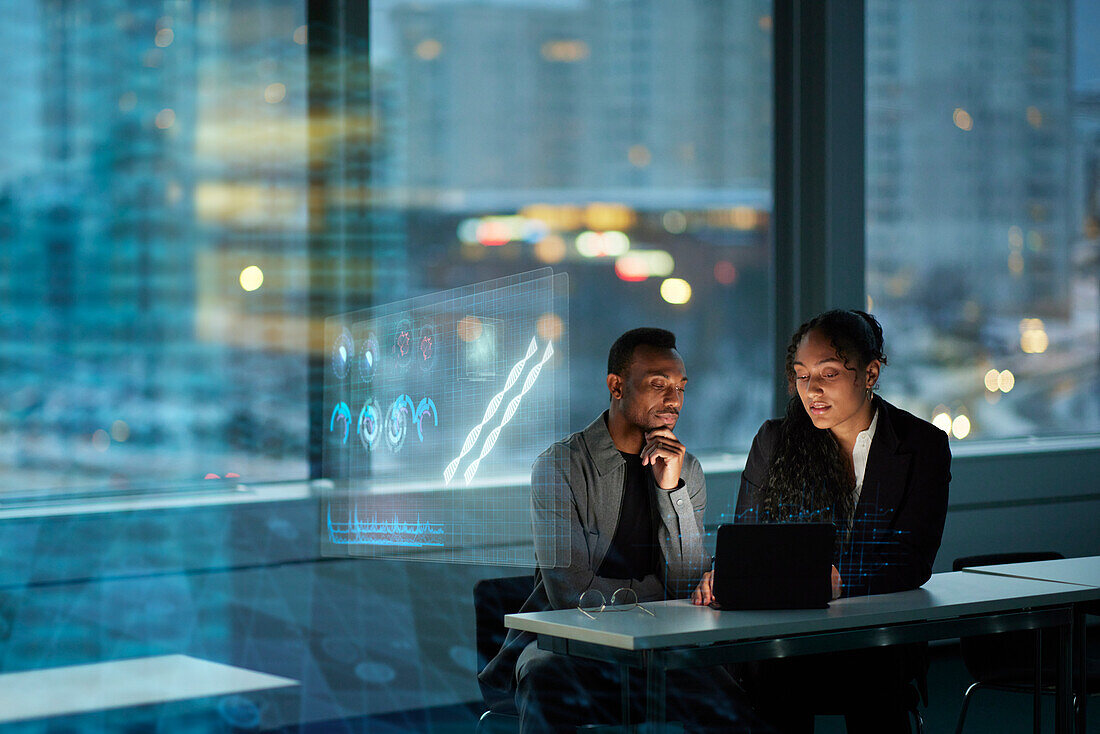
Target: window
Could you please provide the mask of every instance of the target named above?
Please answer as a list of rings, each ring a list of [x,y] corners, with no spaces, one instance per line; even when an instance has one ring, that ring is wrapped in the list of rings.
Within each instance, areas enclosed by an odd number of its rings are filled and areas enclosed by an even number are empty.
[[[1100,59],[1093,48],[1100,17],[1092,3],[1032,1],[999,5],[995,18],[984,17],[982,2],[899,3],[871,0],[867,2],[867,304],[883,321],[892,365],[883,375],[883,393],[962,440],[1100,432],[1100,334],[1097,261],[1100,146]]]
[[[693,385],[678,428],[691,448],[747,448],[761,421],[770,415],[769,246],[771,198],[771,3],[755,0],[727,3],[610,2],[408,3],[385,0],[370,5],[372,90],[380,110],[386,199],[394,202],[402,224],[391,233],[409,255],[407,277],[411,292],[434,291],[548,265],[569,275],[571,285],[571,424],[574,431],[586,425],[608,402],[604,382],[607,348],[621,332],[640,325],[660,325],[676,331]]]
[[[0,464],[5,491],[91,488],[114,489],[201,483],[205,478],[296,479],[307,477],[306,349],[310,327],[302,317],[308,294],[306,235],[306,31],[300,3],[148,3],[103,1],[91,4],[20,3],[4,26],[3,98],[6,114],[0,128],[6,144],[0,158],[0,373],[5,387],[0,402],[0,430],[5,448]]]
[[[164,685],[139,705],[78,714],[66,699],[45,727],[112,731],[325,728],[408,730],[438,723],[473,729],[469,703],[478,699],[470,587],[502,572],[499,564],[348,560],[321,551],[359,531],[430,536],[429,492],[401,494],[409,515],[328,512],[318,475],[323,435],[353,418],[322,404],[323,370],[333,370],[324,319],[548,267],[569,276],[570,429],[583,428],[607,402],[604,361],[611,341],[629,327],[661,324],[677,331],[692,381],[678,433],[704,459],[709,481],[708,525],[732,508],[738,460],[709,450],[744,451],[774,405],[776,341],[769,324],[834,295],[862,298],[863,267],[851,267],[841,215],[811,234],[830,246],[788,253],[773,199],[790,208],[794,186],[773,198],[773,130],[815,141],[784,107],[789,77],[780,76],[780,126],[773,125],[773,4],[765,0],[25,0],[6,3],[0,46],[0,542],[0,639],[5,671],[68,676],[65,666],[151,660],[204,685],[207,671],[281,676],[217,689]],[[1100,16],[1096,3],[1044,0],[867,1],[867,295],[888,332],[884,394],[927,419],[941,411],[964,439],[1099,431],[1097,248],[1100,226]],[[1096,554],[1093,437],[1068,450],[1009,456],[1003,445],[954,463],[955,483],[940,562],[1017,542]],[[859,147],[785,146],[778,151],[813,175],[858,160]],[[500,543],[518,564],[530,558],[525,488],[509,477],[515,532]],[[805,120],[844,120],[829,93],[800,95]],[[809,220],[838,199],[836,181],[799,213]],[[429,404],[415,394],[420,429],[437,429]],[[475,553],[500,540],[480,532],[461,539]],[[859,100],[861,78],[849,74],[838,97]],[[503,514],[484,492],[468,504]],[[497,448],[487,462],[521,463]],[[391,393],[383,405],[414,407]]]
[[[308,474],[310,360],[326,316],[551,265],[573,282],[573,428],[582,427],[603,406],[606,351],[618,333],[638,325],[663,325],[677,331],[694,383],[680,429],[695,449],[745,447],[770,409],[768,332],[771,184],[770,3],[522,2],[501,4],[376,2],[371,5],[370,72],[365,61],[366,43],[311,47],[306,12],[300,1],[135,4],[103,0],[90,6],[24,2],[5,26],[5,141],[0,167],[0,370],[6,387],[0,401],[6,487],[27,490],[185,485],[228,476],[252,481],[306,478]]]

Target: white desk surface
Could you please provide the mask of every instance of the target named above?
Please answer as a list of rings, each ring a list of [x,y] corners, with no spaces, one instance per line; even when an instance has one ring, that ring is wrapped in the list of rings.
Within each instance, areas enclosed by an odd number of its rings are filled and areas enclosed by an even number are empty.
[[[299,681],[181,655],[166,655],[0,674],[0,723],[52,716],[59,716],[126,707],[161,703],[297,685]]]
[[[965,572],[935,574],[922,588],[910,591],[835,600],[827,609],[746,611],[723,611],[693,605],[687,600],[662,601],[644,604],[657,616],[651,617],[640,610],[604,611],[591,620],[575,609],[505,615],[506,627],[626,650],[641,650],[796,635],[999,612],[1022,608],[1081,602],[1100,598],[1100,589],[1060,583]]]
[[[964,572],[1040,580],[1100,588],[1100,556],[1093,556],[1055,560],[965,568]]]

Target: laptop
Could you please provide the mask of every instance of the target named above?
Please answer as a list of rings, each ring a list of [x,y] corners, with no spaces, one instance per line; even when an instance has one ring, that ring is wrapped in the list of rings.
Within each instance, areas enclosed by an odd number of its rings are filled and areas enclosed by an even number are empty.
[[[836,527],[831,523],[776,523],[772,524],[725,524],[718,527],[713,586],[713,591],[718,608],[728,610],[825,608],[832,597],[831,572]]]

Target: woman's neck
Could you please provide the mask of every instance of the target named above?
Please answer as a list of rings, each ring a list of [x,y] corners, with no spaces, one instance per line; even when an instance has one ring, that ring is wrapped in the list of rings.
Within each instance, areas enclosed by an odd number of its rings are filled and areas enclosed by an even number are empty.
[[[873,400],[866,400],[855,416],[844,425],[833,428],[831,432],[841,449],[842,455],[850,462],[858,435],[870,427],[874,413]]]

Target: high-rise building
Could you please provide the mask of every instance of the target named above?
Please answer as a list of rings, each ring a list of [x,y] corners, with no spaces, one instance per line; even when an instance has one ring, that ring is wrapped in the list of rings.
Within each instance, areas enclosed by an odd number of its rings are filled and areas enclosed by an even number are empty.
[[[189,3],[104,0],[94,5],[66,0],[29,3],[6,24],[21,40],[25,60],[0,72],[17,123],[42,132],[26,150],[8,154],[0,171],[0,246],[4,265],[0,280],[0,370],[9,388],[2,414],[17,435],[3,459],[13,470],[12,486],[97,485],[144,481],[201,479],[206,473],[274,476],[293,466],[304,468],[305,400],[297,422],[268,404],[304,371],[302,342],[261,354],[282,336],[264,338],[253,322],[238,320],[212,339],[206,320],[211,309],[233,315],[229,298],[246,296],[227,267],[255,252],[294,256],[293,231],[275,239],[260,226],[241,226],[248,193],[273,212],[292,197],[272,196],[304,176],[285,142],[288,116],[264,102],[264,76],[297,48],[299,76],[304,76],[304,52],[286,29],[284,49],[264,48],[236,86],[210,74],[222,49],[257,25],[219,18],[215,9],[198,18]],[[203,151],[227,131],[217,125],[229,116],[217,107],[236,95],[252,110],[271,108],[267,130],[248,130],[252,140],[274,137],[268,151],[285,154],[284,168],[212,169]],[[254,298],[241,312],[280,313],[292,288],[269,288],[273,298]],[[264,3],[266,21],[289,14]],[[210,91],[220,84],[230,88],[219,101]],[[38,69],[37,78],[18,77],[23,68]],[[304,240],[304,204],[297,239]]]
[[[472,197],[499,191],[499,206],[537,194],[543,199],[584,199],[586,191],[642,208],[689,206],[707,200],[707,192],[757,191],[770,188],[771,43],[769,3],[752,0],[731,3],[594,0],[560,8],[488,5],[475,3],[408,4],[395,7],[391,17],[399,43],[392,64],[400,105],[401,180],[414,189],[462,190]]]
[[[867,205],[870,277],[873,291],[904,299],[933,289],[943,305],[955,311],[962,300],[972,301],[971,314],[1038,308],[1047,313],[1064,313],[1069,272],[1067,243],[1071,236],[1068,150],[1071,120],[1068,94],[1071,44],[1068,3],[1051,0],[1010,0],[993,4],[976,0],[934,0],[914,4],[869,0],[867,7]],[[889,272],[889,283],[874,279]]]

